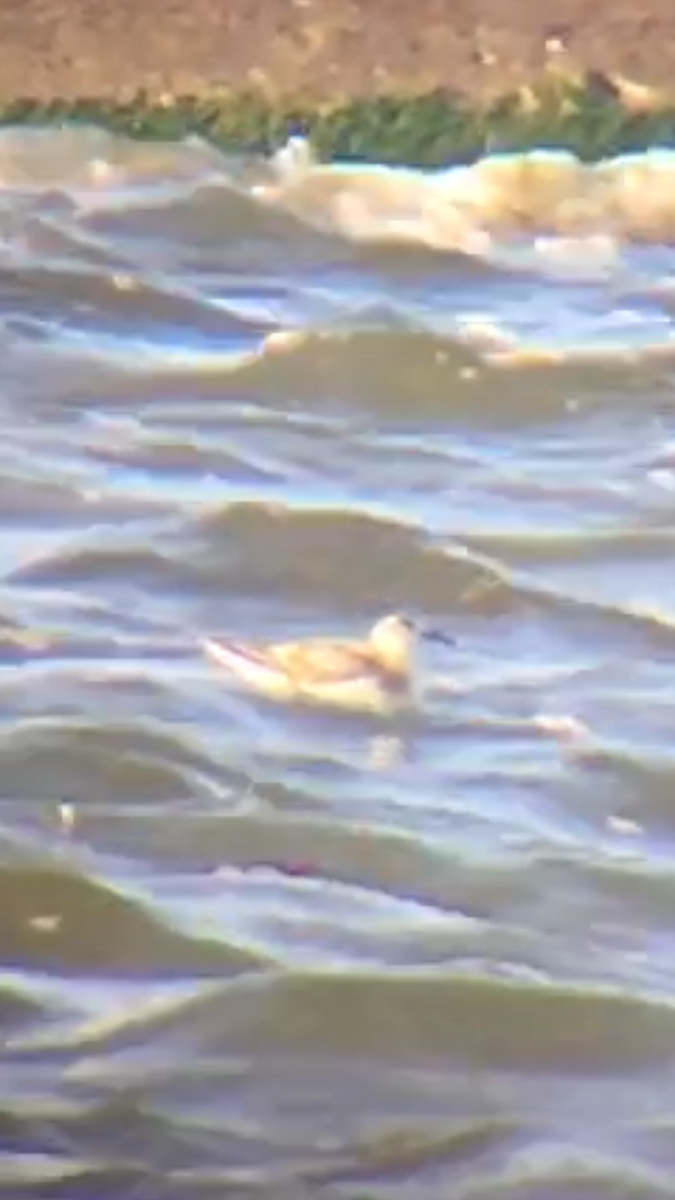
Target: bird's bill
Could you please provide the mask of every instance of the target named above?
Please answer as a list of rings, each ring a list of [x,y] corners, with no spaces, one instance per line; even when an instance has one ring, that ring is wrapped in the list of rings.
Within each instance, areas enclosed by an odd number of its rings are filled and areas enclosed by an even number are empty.
[[[425,640],[456,647],[458,641],[451,635],[441,629],[433,628],[425,628],[422,632],[422,636]]]

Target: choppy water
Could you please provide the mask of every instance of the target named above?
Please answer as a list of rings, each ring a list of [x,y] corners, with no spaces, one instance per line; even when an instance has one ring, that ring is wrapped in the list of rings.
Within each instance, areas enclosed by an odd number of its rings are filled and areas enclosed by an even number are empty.
[[[553,1200],[672,1196],[675,1157],[675,159],[662,153],[588,167],[556,154],[504,159],[441,175],[313,166],[294,142],[273,163],[228,160],[200,143],[150,148],[85,130],[0,135],[1,544],[0,909],[0,1194],[10,1196],[270,1200]],[[396,720],[281,707],[229,689],[198,649],[203,634],[269,637],[361,633],[378,614],[399,607],[452,629],[460,648],[428,653],[422,707]]]

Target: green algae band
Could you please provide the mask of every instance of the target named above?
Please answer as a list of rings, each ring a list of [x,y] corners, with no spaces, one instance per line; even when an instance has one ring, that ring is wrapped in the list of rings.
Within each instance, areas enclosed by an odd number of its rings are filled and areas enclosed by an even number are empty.
[[[317,157],[427,167],[472,161],[487,153],[545,147],[568,149],[587,161],[658,145],[671,147],[675,142],[675,108],[653,105],[636,112],[625,105],[616,90],[596,79],[583,84],[561,84],[506,97],[487,107],[474,107],[441,90],[410,98],[379,97],[314,108],[293,102],[273,102],[254,92],[233,94],[219,92],[207,98],[163,96],[160,102],[142,93],[125,105],[87,97],[72,103],[18,100],[3,108],[0,120],[5,125],[28,124],[33,125],[94,124],[141,139],[166,141],[199,134],[223,149],[268,153],[281,145],[295,132],[307,136]]]

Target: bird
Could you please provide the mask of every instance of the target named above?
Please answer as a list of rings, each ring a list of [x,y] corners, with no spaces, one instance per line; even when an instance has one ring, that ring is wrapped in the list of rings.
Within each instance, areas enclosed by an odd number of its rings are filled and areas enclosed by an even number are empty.
[[[389,710],[414,700],[416,689],[416,651],[420,638],[456,645],[452,637],[440,630],[423,627],[410,617],[399,613],[391,613],[380,618],[371,628],[366,636],[359,639],[316,637],[300,640],[265,644],[232,640],[203,639],[202,648],[210,659],[253,690],[277,700],[315,703],[353,710]]]

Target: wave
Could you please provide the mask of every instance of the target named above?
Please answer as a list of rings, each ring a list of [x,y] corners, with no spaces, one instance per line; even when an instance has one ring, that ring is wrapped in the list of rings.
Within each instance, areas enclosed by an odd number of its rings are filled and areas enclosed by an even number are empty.
[[[675,1013],[668,999],[647,993],[629,996],[613,986],[584,989],[549,982],[491,977],[476,978],[471,971],[450,973],[446,964],[411,972],[363,968],[347,975],[340,970],[261,971],[204,989],[191,999],[179,998],[161,1014],[148,1014],[145,1033],[157,1045],[183,1031],[205,1052],[225,1058],[230,1054],[268,1055],[281,1051],[302,1055],[341,1054],[353,1061],[366,1055],[372,1064],[398,1058],[402,1049],[411,1062],[462,1061],[503,1070],[555,1071],[578,1079],[653,1067],[670,1055]],[[114,1038],[118,1046],[141,1031],[132,1020],[127,1031],[122,1027]]]
[[[489,258],[498,236],[524,235],[532,241],[551,235],[563,241],[547,247],[544,239],[537,248],[543,264],[549,252],[564,270],[564,259],[597,257],[596,267],[613,261],[618,242],[671,243],[675,234],[675,153],[666,146],[587,164],[569,152],[543,149],[485,156],[472,164],[431,170],[384,166],[366,162],[318,163],[306,141],[295,137],[268,159],[226,155],[195,136],[175,143],[151,144],[113,135],[95,127],[35,129],[14,126],[0,131],[0,186],[24,196],[60,192],[75,199],[84,214],[107,209],[130,212],[148,202],[165,207],[192,190],[206,189],[205,198],[219,188],[237,203],[249,196],[263,209],[287,213],[304,224],[362,243],[384,241]]]
[[[202,329],[198,340],[184,334],[172,339],[168,330],[156,339],[151,328],[141,337],[129,329],[111,333],[104,320],[95,331],[64,327],[31,316],[6,328],[8,358],[13,369],[35,379],[35,405],[47,406],[39,391],[46,370],[50,370],[49,403],[73,410],[87,408],[93,380],[97,391],[97,420],[105,408],[116,412],[137,404],[139,397],[186,425],[196,417],[212,426],[226,415],[213,410],[212,400],[236,400],[237,405],[255,405],[261,415],[279,413],[296,422],[324,413],[344,414],[346,409],[409,417],[412,404],[417,417],[464,417],[479,425],[540,420],[601,403],[633,403],[648,376],[654,387],[666,386],[675,358],[675,334],[657,318],[650,329],[648,318],[631,331],[611,330],[609,321],[591,330],[583,313],[563,344],[552,331],[522,335],[502,317],[436,313],[417,319],[381,306],[353,308],[332,324],[310,323],[310,328],[279,328],[266,335],[253,325],[237,328],[224,317],[220,337]]]
[[[0,189],[4,188],[7,209],[0,217],[0,280],[4,282],[0,334],[14,370],[43,372],[50,358],[67,370],[75,401],[95,370],[114,387],[151,386],[161,377],[166,388],[253,389],[346,390],[350,400],[359,384],[376,392],[391,355],[398,357],[387,386],[411,390],[414,365],[426,372],[420,398],[445,390],[452,372],[457,400],[478,411],[486,400],[480,372],[526,370],[539,377],[572,370],[605,372],[630,379],[645,369],[670,371],[675,353],[672,325],[672,244],[675,231],[675,152],[657,150],[591,165],[567,154],[542,151],[486,157],[469,166],[431,172],[361,163],[319,163],[297,138],[269,159],[250,158],[246,163],[192,140],[153,147],[93,130],[35,131],[11,129],[0,132]]]
[[[615,253],[615,239],[651,243],[670,243],[675,235],[675,153],[667,149],[656,149],[587,165],[569,152],[541,150],[487,156],[472,165],[432,171],[385,167],[374,164],[316,163],[307,142],[294,138],[272,160],[273,179],[253,186],[253,193],[261,203],[285,209],[307,222],[360,241],[380,240],[424,245],[436,249],[489,257],[495,236],[521,234],[534,238],[549,234],[565,240],[571,257],[575,249],[611,262]],[[565,243],[550,247],[551,253],[563,259]]]
[[[54,971],[56,976],[110,974],[131,978],[161,974],[184,978],[200,974],[227,975],[258,968],[262,961],[253,950],[245,950],[220,938],[201,936],[195,927],[186,932],[170,926],[148,902],[113,881],[96,881],[71,865],[50,866],[44,859],[38,866],[0,866],[0,893],[7,916],[0,939],[4,969],[16,967],[40,973]]]

